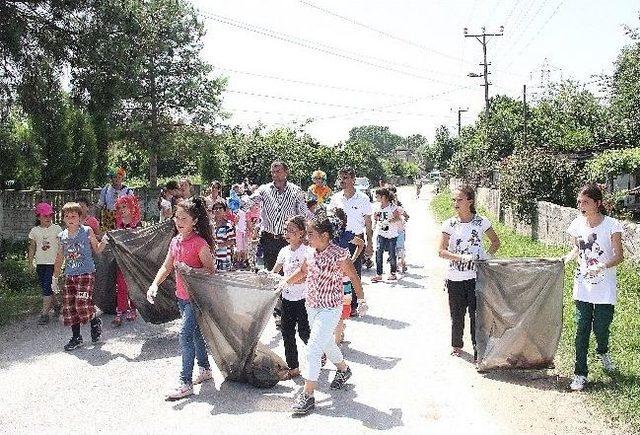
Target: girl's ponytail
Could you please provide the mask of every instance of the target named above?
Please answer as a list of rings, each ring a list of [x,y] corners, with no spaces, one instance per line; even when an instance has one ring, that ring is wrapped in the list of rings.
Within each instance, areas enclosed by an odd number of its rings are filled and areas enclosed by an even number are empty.
[[[193,207],[195,218],[197,219],[196,226],[196,230],[201,237],[203,237],[211,249],[215,249],[215,243],[206,207],[206,203],[204,199],[198,196],[192,199],[194,207]]]

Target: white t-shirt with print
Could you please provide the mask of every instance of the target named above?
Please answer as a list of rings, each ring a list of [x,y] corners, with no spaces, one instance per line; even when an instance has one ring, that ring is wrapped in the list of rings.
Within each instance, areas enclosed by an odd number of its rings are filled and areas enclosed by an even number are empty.
[[[350,198],[346,198],[343,191],[339,191],[332,196],[326,210],[330,211],[339,208],[343,210],[347,217],[347,223],[346,230],[352,232],[356,235],[364,234],[366,227],[365,220],[365,216],[370,216],[372,213],[372,204],[367,195],[363,192],[357,191]]]
[[[280,250],[277,259],[276,264],[282,264],[284,276],[287,277],[293,274],[304,262],[305,258],[309,251],[313,249],[303,244],[293,251],[290,246],[286,246]],[[282,291],[282,298],[291,301],[297,301],[305,298],[307,289],[306,285],[303,280],[302,283],[287,285]]]
[[[455,216],[443,222],[442,227],[442,232],[449,235],[448,251],[455,254],[471,254],[474,259],[486,259],[486,254],[483,249],[482,242],[483,235],[491,226],[490,221],[481,215],[475,214],[470,222],[465,223],[461,222],[459,217]],[[447,275],[447,279],[453,281],[462,281],[476,278],[476,271],[474,261],[465,262],[450,260]]]
[[[615,233],[623,233],[623,228],[620,222],[613,218],[606,216],[600,224],[593,228],[588,226],[585,216],[578,216],[570,225],[567,230],[568,234],[575,238],[579,249],[579,264],[574,279],[574,287],[573,296],[574,300],[598,304],[615,304],[617,295],[616,284],[616,267],[606,269],[594,277],[588,277],[588,269],[599,263],[604,263],[612,259],[614,254],[611,237]]]
[[[163,216],[163,212],[167,211],[172,210],[172,205],[171,201],[163,197],[160,202],[160,210],[161,208],[160,217],[160,222],[162,222],[170,218]]]
[[[374,217],[376,220],[376,225],[377,235],[381,236],[388,239],[398,237],[398,228],[395,222],[389,222],[397,212],[398,208],[394,203],[390,203],[382,209],[381,204],[377,203],[374,209]]]
[[[29,233],[28,238],[34,241],[36,245],[34,260],[36,265],[40,264],[45,265],[54,265],[59,247],[59,242],[58,235],[62,232],[62,228],[56,224],[51,224],[49,227],[45,228],[39,225],[32,228]]]

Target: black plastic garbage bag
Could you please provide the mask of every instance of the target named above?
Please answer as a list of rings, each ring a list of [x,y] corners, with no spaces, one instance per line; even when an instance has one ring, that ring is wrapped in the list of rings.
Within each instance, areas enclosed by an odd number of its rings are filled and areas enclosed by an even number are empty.
[[[158,270],[165,260],[174,231],[174,223],[169,220],[162,223],[149,227],[132,230],[117,230],[108,232],[109,244],[113,250],[118,266],[123,272],[128,288],[129,296],[134,302],[140,315],[145,321],[156,324],[172,321],[180,317],[175,295],[175,282],[173,273],[159,287],[158,293],[153,305],[149,303],[146,297],[146,293]]]
[[[553,367],[553,361],[559,342],[562,326],[564,266],[560,260],[536,259],[521,259],[512,259],[480,261],[477,264],[476,311],[476,337],[478,357],[478,371],[484,371],[496,368],[514,368],[529,369]]]
[[[286,363],[272,351],[258,341],[272,313],[279,295],[274,289],[275,279],[268,275],[245,272],[220,272],[213,274],[208,274],[198,270],[184,267],[179,270],[184,278],[193,303],[200,328],[214,360],[222,374],[229,380],[249,383],[258,387],[271,387],[277,384],[280,379],[279,375],[286,367]]]
[[[96,267],[96,279],[94,287],[93,300],[94,304],[104,313],[109,314],[116,314],[116,298],[115,279],[117,263],[111,246],[108,245],[101,254],[94,254],[93,256]]]

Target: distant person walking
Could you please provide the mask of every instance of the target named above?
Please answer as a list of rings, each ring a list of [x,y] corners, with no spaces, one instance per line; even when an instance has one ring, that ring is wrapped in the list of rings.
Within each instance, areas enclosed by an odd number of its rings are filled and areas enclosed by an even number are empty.
[[[123,183],[127,172],[121,167],[110,171],[107,174],[111,181],[101,191],[99,200],[97,205],[100,210],[100,228],[102,233],[116,229],[116,199],[121,196],[134,194],[133,190]]]

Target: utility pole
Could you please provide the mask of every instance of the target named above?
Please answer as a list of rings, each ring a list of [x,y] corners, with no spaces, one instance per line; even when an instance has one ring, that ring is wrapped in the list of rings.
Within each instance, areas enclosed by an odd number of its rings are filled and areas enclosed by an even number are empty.
[[[484,84],[480,85],[485,87],[485,113],[487,120],[489,115],[489,87],[491,84],[488,80],[489,73],[488,68],[490,64],[487,60],[487,38],[503,36],[504,26],[500,26],[500,33],[486,33],[486,29],[483,25],[481,34],[469,34],[466,26],[464,29],[464,36],[476,38],[482,45],[483,49],[483,58],[484,62],[480,64],[484,70],[483,74],[471,73],[468,74],[469,77],[484,77]]]
[[[527,84],[523,85],[523,117],[524,121],[523,132],[523,149],[526,149],[527,145],[527,108],[526,95],[527,97],[526,89],[526,85]]]
[[[468,108],[464,109],[458,108],[457,112],[458,114],[458,136],[460,136],[461,132],[461,113],[466,112],[469,110]]]

